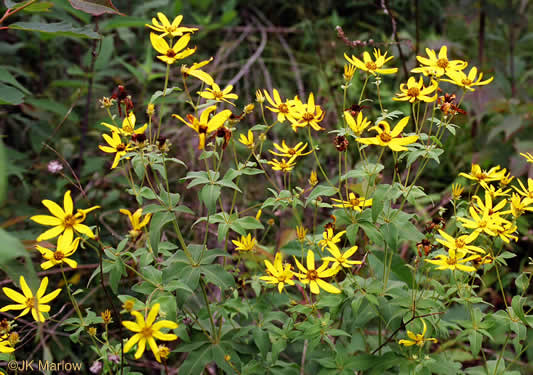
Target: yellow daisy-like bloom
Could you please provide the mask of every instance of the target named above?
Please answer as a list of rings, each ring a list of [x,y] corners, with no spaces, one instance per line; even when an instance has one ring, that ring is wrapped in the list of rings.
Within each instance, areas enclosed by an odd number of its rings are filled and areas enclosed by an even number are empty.
[[[57,289],[45,296],[45,292],[48,285],[48,278],[46,277],[42,280],[36,294],[34,295],[28,286],[22,274],[20,277],[20,286],[23,294],[20,293],[10,288],[4,287],[2,289],[6,296],[19,304],[7,305],[0,309],[1,312],[12,310],[24,310],[14,319],[16,319],[29,313],[30,311],[35,321],[44,322],[46,317],[41,313],[50,311],[50,305],[46,305],[57,297],[61,291],[61,289]]]
[[[7,335],[1,338],[0,339],[0,353],[11,353],[15,351],[15,348],[11,346],[9,340],[7,339]],[[0,370],[0,375],[5,375],[5,373]]]
[[[510,222],[504,222],[500,227],[496,229],[498,236],[505,242],[510,244],[510,240],[514,240],[516,242],[519,238],[513,234],[517,231],[517,226],[514,224]]]
[[[355,65],[351,64],[345,64],[344,66],[344,70],[343,77],[346,82],[350,82],[352,79],[355,73],[356,69]]]
[[[173,46],[171,47],[164,38],[154,33],[150,33],[150,40],[153,47],[157,52],[162,53],[157,57],[161,60],[169,65],[173,63],[178,60],[183,59],[191,55],[196,51],[196,47],[194,48],[189,48],[185,49],[190,41],[190,34],[187,34],[179,38]]]
[[[504,187],[510,184],[515,177],[514,176],[513,177],[509,171],[500,181],[500,185]]]
[[[261,276],[260,279],[267,282],[269,284],[277,284],[279,293],[281,293],[286,285],[295,285],[294,281],[292,280],[294,273],[290,264],[283,265],[282,258],[282,254],[278,252],[275,257],[274,264],[267,260],[264,260],[268,276]]]
[[[136,118],[133,112],[130,112],[128,116],[124,118],[122,124],[122,128],[119,128],[113,125],[106,123],[100,123],[104,126],[108,128],[112,131],[124,136],[131,136],[134,134],[143,134],[147,128],[148,124],[144,124],[141,128],[135,129]]]
[[[107,142],[108,146],[99,145],[100,150],[107,153],[115,153],[115,157],[111,169],[116,168],[122,156],[126,155],[127,152],[134,149],[132,145],[123,143],[118,133],[113,131],[111,138],[108,134],[102,134],[102,136],[106,142]]]
[[[207,135],[222,127],[226,121],[232,114],[230,110],[224,110],[218,113],[209,119],[209,115],[216,110],[216,106],[210,106],[203,111],[199,119],[190,114],[186,116],[188,121],[185,121],[181,116],[174,114],[171,116],[177,118],[197,133],[198,133],[199,139],[198,149],[202,150],[205,146],[205,142]]]
[[[362,261],[358,261],[350,260],[348,259],[358,250],[358,246],[354,246],[349,249],[343,253],[341,253],[339,248],[334,244],[329,244],[328,247],[328,251],[331,253],[332,257],[327,257],[321,258],[325,261],[329,261],[333,262],[332,267],[336,267],[338,266],[346,268],[350,268],[354,265],[358,265],[362,264]]]
[[[252,251],[255,247],[257,243],[256,238],[252,237],[251,233],[249,233],[245,236],[241,236],[239,240],[232,240],[232,243],[236,246],[235,250],[240,251]]]
[[[133,214],[128,210],[124,209],[120,209],[121,213],[128,216],[132,228],[129,232],[130,236],[135,239],[142,233],[142,228],[146,226],[150,221],[152,214],[150,213],[145,215],[145,217],[141,220],[143,209],[139,207]]]
[[[284,122],[287,118],[288,120],[292,119],[291,113],[294,108],[294,101],[290,101],[288,100],[285,102],[282,101],[280,96],[278,90],[274,89],[273,90],[272,98],[269,94],[265,89],[264,92],[266,99],[272,107],[266,106],[267,109],[274,113],[277,113],[277,122]],[[257,98],[258,102],[264,101],[264,97],[262,95],[259,89],[256,93],[256,97],[259,93],[262,96]]]
[[[301,273],[297,273],[295,274],[303,284],[309,284],[311,292],[314,294],[319,294],[321,289],[329,293],[336,294],[341,293],[341,290],[323,280],[325,278],[331,277],[339,273],[340,267],[334,267],[328,268],[329,261],[325,261],[317,270],[315,267],[315,262],[314,253],[310,250],[308,250],[306,261],[307,268],[302,265],[295,257],[294,259],[296,264]]]
[[[294,101],[295,105],[294,112],[291,112],[293,116],[289,118],[293,131],[297,132],[298,128],[309,126],[317,131],[324,130],[319,124],[323,119],[326,114],[319,105],[315,105],[314,97],[313,93],[310,93],[308,99],[307,103],[302,103],[299,101]]]
[[[444,255],[437,255],[435,259],[423,259],[427,262],[438,266],[437,269],[440,270],[444,270],[449,269],[453,271],[456,270],[467,272],[473,272],[477,268],[463,264],[470,261],[474,259],[478,258],[478,255],[473,255],[465,259],[466,252],[456,252],[455,249],[449,249],[448,256]]]
[[[532,163],[533,163],[533,154],[532,154],[528,152],[526,153],[521,153],[519,154],[525,158],[527,162]]]
[[[356,119],[354,119],[350,112],[351,111],[345,111],[344,114],[345,119],[348,125],[352,130],[355,134],[356,136],[360,136],[362,133],[371,123],[367,118],[363,116],[362,112],[360,110],[359,112]]]
[[[467,75],[462,71],[447,71],[446,74],[450,79],[442,79],[442,81],[446,81],[451,83],[457,86],[462,87],[470,91],[475,91],[474,86],[480,86],[489,84],[493,79],[494,77],[482,81],[483,73],[480,72],[478,77],[476,79],[477,71],[477,67],[472,67]]]
[[[192,76],[202,81],[210,86],[215,82],[211,75],[200,69],[212,61],[213,57],[210,58],[210,59],[196,63],[195,63],[189,67],[185,66],[187,65],[182,65],[181,69],[181,73],[186,77],[188,76]]]
[[[240,134],[239,141],[242,144],[251,149],[255,148],[254,147],[254,139],[253,132],[250,130],[248,130],[247,136],[243,134]]]
[[[434,338],[425,338],[425,335],[427,331],[427,327],[425,322],[422,318],[423,329],[422,334],[415,334],[411,331],[407,330],[407,335],[410,339],[403,339],[398,342],[400,345],[409,346],[418,345],[416,346],[423,347],[425,343],[425,342],[430,341],[434,343],[438,343],[438,340]]]
[[[137,344],[137,350],[135,354],[135,358],[138,359],[141,357],[145,350],[147,342],[157,361],[161,362],[160,354],[155,339],[166,341],[173,341],[177,339],[177,335],[168,333],[162,333],[161,329],[166,328],[171,329],[175,329],[179,326],[177,323],[167,320],[161,320],[155,323],[155,321],[160,309],[160,304],[155,304],[150,311],[146,319],[144,317],[139,311],[132,311],[131,314],[135,316],[137,322],[129,321],[123,321],[122,324],[129,330],[136,333],[125,343],[124,352],[129,352],[134,345]]]
[[[422,73],[425,75],[433,75],[437,77],[441,77],[446,73],[453,71],[460,71],[467,67],[467,62],[459,60],[448,60],[447,55],[447,46],[442,46],[437,56],[434,50],[426,48],[426,51],[428,58],[420,56],[415,57],[423,66],[412,69],[411,72]]]
[[[308,230],[302,225],[300,225],[296,227],[296,234],[298,241],[302,242],[302,244],[305,240],[307,233]]]
[[[158,19],[152,17],[152,25],[146,24],[144,25],[157,32],[161,32],[160,36],[163,37],[169,35],[172,37],[176,37],[181,36],[185,33],[190,33],[194,32],[198,30],[197,28],[181,27],[179,26],[184,16],[179,15],[170,23],[167,17],[162,13],[158,11],[157,16]]]
[[[385,121],[381,121],[375,126],[370,128],[369,130],[375,130],[378,134],[372,138],[356,138],[358,143],[378,145],[384,147],[388,147],[393,151],[404,151],[409,150],[404,146],[414,143],[419,137],[415,135],[411,136],[403,137],[401,133],[409,121],[409,117],[405,117],[398,122],[398,123],[391,132],[389,123]]]
[[[333,204],[334,207],[347,208],[351,208],[356,211],[361,211],[364,207],[368,207],[372,205],[372,199],[367,199],[358,195],[359,194],[349,193],[348,200],[346,201],[333,198],[332,197],[332,201],[337,202],[337,204]]]
[[[431,85],[427,87],[424,86],[423,78],[421,76],[418,83],[414,77],[410,77],[407,82],[400,85],[400,89],[401,93],[397,93],[393,100],[398,101],[408,101],[413,104],[415,101],[432,102],[437,101],[437,95],[436,91],[438,87],[438,83],[433,80]],[[432,96],[428,96],[433,93],[435,94]]]
[[[282,144],[281,146],[275,143],[273,145],[279,152],[274,151],[269,149],[269,152],[276,156],[289,158],[303,156],[310,154],[312,150],[308,152],[304,152],[308,144],[301,142],[297,143],[294,147],[288,147],[285,141],[286,140],[282,140]]]
[[[73,242],[74,231],[84,234],[90,238],[94,238],[95,236],[91,229],[87,226],[82,224],[86,217],[87,213],[99,208],[101,206],[94,206],[87,209],[78,209],[76,214],[74,214],[74,205],[71,196],[70,190],[64,193],[63,208],[53,201],[43,199],[42,203],[50,212],[54,216],[46,215],[36,215],[29,218],[40,225],[54,226],[37,237],[37,242],[54,238],[64,232],[65,239],[69,242]]]
[[[481,167],[477,164],[472,164],[470,174],[460,173],[459,175],[471,180],[479,182],[483,181],[487,182],[492,181],[496,181],[500,180],[505,177],[506,173],[506,168],[503,169],[499,166],[494,167],[487,171],[481,169]]]
[[[457,200],[460,198],[464,190],[464,187],[459,184],[452,184],[452,199]]]
[[[309,184],[312,186],[314,186],[318,184],[318,179],[316,170],[312,170],[314,171],[311,171],[310,176],[308,180]]]
[[[72,256],[77,249],[81,239],[78,237],[73,241],[69,241],[66,235],[58,236],[57,247],[55,251],[49,249],[38,245],[36,245],[36,248],[47,261],[41,264],[41,269],[46,270],[56,265],[64,263],[73,268],[77,268],[77,262],[68,258]]]
[[[492,199],[494,199],[501,196],[502,197],[508,196],[511,189],[508,189],[504,190],[501,188],[496,189],[493,185],[490,185],[484,181],[481,181],[480,184],[485,191],[485,192],[489,193]]]
[[[524,185],[520,179],[517,179],[518,182],[521,188],[521,189],[518,188],[513,186],[513,187],[518,193],[526,198],[529,198],[533,200],[533,179],[529,178],[528,177],[527,185],[527,189]]]
[[[329,227],[327,227],[323,233],[322,236],[324,238],[317,243],[321,246],[322,252],[326,246],[334,246],[341,241],[342,236],[346,233],[346,231],[342,231],[336,234],[334,233],[333,228]]]
[[[387,56],[387,52],[382,56],[380,49],[374,49],[373,53],[374,57],[373,61],[370,55],[366,50],[363,54],[363,61],[352,55],[352,58],[348,57],[346,53],[344,55],[345,59],[351,64],[359,69],[370,73],[373,75],[379,74],[383,75],[390,74],[395,74],[398,70],[398,68],[383,68],[384,64],[393,58],[393,56],[385,57]]]
[[[505,205],[507,201],[503,200],[493,207],[490,195],[491,194],[485,193],[485,203],[478,196],[473,196],[479,207],[477,210],[472,204],[469,209],[471,219],[463,218],[459,218],[457,219],[463,223],[463,227],[483,232],[491,236],[497,236],[497,232],[501,225],[507,222],[507,221],[498,215],[503,214],[507,212],[499,212]],[[477,213],[481,213],[481,216]]]
[[[527,197],[523,198],[519,195],[515,193],[513,193],[510,201],[511,205],[511,210],[510,210],[513,216],[513,217],[517,218],[523,214],[527,211],[533,211],[533,199]]]
[[[444,238],[442,239],[437,238],[437,242],[438,242],[446,247],[450,250],[451,249],[467,253],[474,253],[476,252],[484,254],[486,251],[479,247],[471,245],[470,244],[478,238],[479,232],[477,231],[472,232],[470,235],[463,235],[456,238],[453,237],[441,230],[439,230],[439,234]]]
[[[295,166],[295,162],[296,156],[292,156],[287,162],[287,160],[283,158],[281,159],[283,160],[279,161],[277,159],[273,159],[266,164],[268,164],[272,165],[272,169],[275,170],[284,172],[288,172],[292,170]]]
[[[219,102],[223,101],[230,104],[234,106],[234,104],[227,99],[235,100],[239,98],[237,95],[231,92],[234,86],[229,85],[222,90],[220,88],[214,81],[212,87],[197,93],[203,98],[213,100]]]

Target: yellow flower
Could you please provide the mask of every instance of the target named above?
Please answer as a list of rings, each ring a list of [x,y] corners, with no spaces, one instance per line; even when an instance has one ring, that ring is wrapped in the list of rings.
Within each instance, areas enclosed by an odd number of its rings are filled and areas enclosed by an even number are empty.
[[[409,117],[404,117],[391,131],[389,123],[385,121],[381,121],[375,126],[370,128],[369,130],[375,130],[378,134],[372,138],[357,138],[357,141],[364,144],[370,144],[388,147],[393,151],[404,151],[409,150],[404,146],[414,143],[419,137],[415,135],[403,137],[401,133],[409,121]]]
[[[177,42],[171,47],[164,38],[154,33],[151,33],[150,36],[151,43],[153,47],[157,52],[161,53],[161,55],[157,56],[159,59],[168,64],[172,64],[176,61],[187,57],[191,55],[195,52],[196,48],[190,48],[184,49],[188,44],[190,40],[190,34],[187,34],[179,38]]]
[[[511,239],[515,241],[519,238],[512,233],[515,233],[517,229],[516,225],[510,222],[503,222],[500,227],[496,229],[496,231],[498,235],[504,242],[509,243]]]
[[[145,215],[141,222],[141,218],[143,209],[139,207],[133,214],[128,210],[124,209],[120,209],[120,212],[125,215],[127,215],[131,224],[132,228],[129,232],[130,236],[134,238],[138,237],[142,232],[142,228],[146,226],[149,222],[152,216],[151,213]]]
[[[272,107],[266,106],[267,109],[274,113],[278,113],[277,118],[277,122],[282,122],[288,119],[292,119],[291,111],[294,107],[294,102],[287,100],[286,102],[282,102],[281,98],[277,89],[273,89],[273,93],[272,98],[266,90],[264,90],[265,96],[268,101]],[[263,101],[264,103],[264,98],[259,90],[256,93],[257,101],[259,102]],[[258,93],[262,95],[259,98]]]
[[[325,261],[317,270],[315,267],[314,253],[310,250],[308,250],[306,261],[307,269],[295,258],[294,259],[297,266],[301,273],[294,273],[304,285],[309,284],[311,292],[314,294],[319,294],[321,289],[322,289],[329,293],[338,294],[342,291],[322,279],[334,276],[340,271],[340,267],[332,267],[328,268],[329,261]]]
[[[183,64],[181,68],[181,72],[185,77],[192,76],[202,81],[210,86],[214,83],[214,79],[206,72],[200,69],[201,68],[209,63],[213,60],[213,56],[210,59],[195,63],[189,67]]]
[[[487,171],[481,169],[481,167],[477,164],[472,164],[470,174],[460,173],[459,175],[467,178],[468,179],[480,182],[483,181],[487,182],[500,180],[505,177],[506,173],[506,169],[504,167],[503,171],[500,166],[494,167]]]
[[[305,104],[298,101],[294,101],[295,105],[294,111],[291,113],[293,117],[289,117],[289,120],[292,124],[292,129],[296,132],[298,128],[309,126],[317,131],[324,130],[319,124],[323,119],[325,115],[325,113],[319,105],[315,105],[314,97],[313,93],[309,93],[308,102]]]
[[[279,153],[271,150],[269,152],[277,156],[290,158],[295,157],[304,156],[310,154],[312,150],[308,152],[304,153],[304,151],[308,144],[301,142],[297,143],[294,147],[288,147],[284,140],[282,140],[282,146],[275,143],[273,144],[275,148],[279,151]]]
[[[328,244],[328,250],[333,257],[327,257],[321,258],[325,261],[329,261],[333,262],[332,267],[342,266],[341,267],[349,268],[353,265],[358,265],[363,263],[360,261],[349,260],[350,257],[357,251],[358,247],[354,246],[349,249],[343,253],[341,253],[339,248],[334,244]]]
[[[73,241],[69,241],[68,236],[62,235],[58,237],[57,243],[57,247],[55,251],[49,249],[38,245],[36,245],[36,248],[47,261],[41,264],[41,269],[46,270],[56,265],[60,264],[65,263],[72,268],[77,268],[77,262],[68,258],[77,250],[80,240],[79,236]]]
[[[253,132],[250,130],[248,130],[247,136],[243,134],[240,134],[239,141],[241,143],[247,147],[251,149],[255,148],[254,147],[254,139]]]
[[[275,257],[274,264],[267,260],[264,260],[265,265],[267,270],[268,276],[261,276],[260,279],[265,281],[269,284],[277,284],[279,293],[283,291],[285,284],[290,285],[294,285],[294,281],[292,279],[294,274],[291,269],[293,267],[289,264],[283,265],[282,259],[282,255],[279,251]]]
[[[169,35],[172,37],[177,37],[182,35],[185,33],[191,33],[198,30],[197,28],[179,27],[180,24],[184,16],[179,15],[170,23],[167,17],[163,13],[159,12],[157,14],[159,21],[155,18],[152,18],[152,25],[146,24],[144,25],[155,31],[163,33],[159,36],[163,37]]]
[[[422,334],[415,334],[407,329],[407,335],[409,338],[409,340],[403,339],[398,341],[400,345],[409,346],[418,345],[416,346],[423,347],[425,343],[425,342],[430,341],[434,343],[437,343],[437,339],[433,338],[425,338],[425,335],[427,331],[427,327],[425,322],[422,318],[423,329]]]
[[[46,305],[57,297],[61,290],[62,289],[57,289],[46,295],[44,295],[48,284],[48,278],[46,277],[42,280],[36,294],[34,295],[28,286],[22,274],[20,277],[20,285],[23,295],[10,288],[4,287],[2,289],[6,296],[19,304],[17,304],[4,306],[0,311],[3,312],[10,310],[24,310],[14,319],[27,314],[31,311],[33,318],[39,322],[44,322],[46,317],[41,313],[50,311],[50,305]]]
[[[244,108],[243,111],[244,114],[248,114],[252,113],[255,108],[255,105],[252,103],[247,104]]]
[[[395,98],[392,100],[399,101],[408,101],[413,104],[415,101],[432,102],[437,101],[437,95],[436,91],[438,87],[438,83],[433,80],[431,85],[427,87],[424,87],[423,79],[421,76],[417,83],[415,77],[410,77],[407,82],[407,84],[403,83],[400,85],[400,89],[401,93],[397,93]],[[432,96],[428,96],[433,93],[435,94]]]
[[[317,243],[321,246],[322,252],[326,246],[334,246],[341,241],[341,237],[346,233],[346,231],[342,231],[336,234],[334,233],[333,228],[329,227],[327,227],[323,233],[323,235],[322,233],[323,239],[318,242],[320,243]]]
[[[137,344],[137,350],[134,358],[139,359],[144,352],[147,342],[157,361],[161,362],[158,348],[155,339],[166,341],[175,341],[178,337],[174,334],[160,332],[162,328],[175,329],[179,326],[177,323],[167,320],[161,320],[155,323],[155,320],[159,312],[160,306],[159,304],[155,304],[150,311],[146,319],[137,311],[130,312],[136,317],[136,322],[130,321],[123,321],[122,324],[129,330],[136,333],[125,343],[124,352],[129,352],[134,345]]]
[[[112,319],[111,314],[111,312],[108,308],[101,313],[101,317],[103,321],[104,325],[105,323],[106,325],[111,323]]]
[[[518,182],[521,188],[521,189],[514,187],[513,187],[518,193],[526,198],[529,198],[533,200],[533,179],[529,178],[528,177],[527,185],[528,185],[526,190],[526,188],[520,179],[517,179]]]
[[[7,339],[7,335],[5,336],[0,338],[0,353],[11,353],[15,351],[15,348],[11,347],[9,340]],[[0,370],[0,374],[6,374],[1,371]]]
[[[333,205],[334,207],[347,208],[351,208],[356,211],[361,211],[362,208],[372,206],[372,199],[365,199],[365,198],[353,193],[349,193],[348,200],[346,201],[341,200],[333,198],[332,197],[332,201],[339,203]]]
[[[235,250],[240,251],[252,251],[255,247],[257,242],[255,237],[252,238],[251,233],[248,233],[247,236],[242,236],[241,235],[240,240],[232,240],[232,243],[236,246]]]
[[[135,129],[136,118],[133,112],[130,112],[128,116],[124,118],[122,124],[122,128],[119,128],[113,125],[105,123],[101,123],[102,125],[108,127],[112,132],[116,132],[121,135],[127,136],[131,136],[134,134],[143,134],[148,126],[149,125],[145,124],[141,128]],[[153,104],[152,107],[153,109]]]
[[[494,199],[501,196],[509,196],[508,192],[512,190],[510,189],[504,190],[500,188],[496,189],[493,185],[490,185],[484,181],[481,181],[480,184],[485,191],[490,194],[491,198]]]
[[[514,179],[514,175],[513,177],[509,171],[500,181],[500,185],[504,186],[504,187],[508,185]]]
[[[348,110],[344,112],[344,116],[348,125],[357,136],[360,136],[362,133],[371,123],[366,117],[362,117],[364,116],[360,110],[355,121],[349,110]]]
[[[346,64],[344,66],[344,72],[343,77],[346,82],[350,82],[352,79],[355,73],[356,69],[355,65],[351,64],[350,65]]]
[[[256,101],[261,104],[264,103],[265,99],[265,98],[263,94],[260,89],[257,89],[255,93],[256,95]]]
[[[529,153],[521,153],[519,154],[525,158],[527,162],[532,163],[533,163],[533,154],[532,154],[528,152]]]
[[[533,211],[533,199],[529,198],[521,198],[519,194],[513,193],[510,201],[511,205],[511,212],[514,217],[517,218],[522,215],[525,211]]]
[[[427,262],[438,266],[437,269],[440,270],[444,270],[448,269],[452,270],[456,270],[467,272],[473,272],[477,268],[463,264],[477,258],[479,255],[473,255],[467,258],[464,258],[466,254],[465,252],[457,252],[453,249],[450,249],[448,253],[449,256],[443,255],[437,255],[435,259],[423,259]]]
[[[466,61],[456,60],[448,60],[447,55],[447,46],[442,46],[437,56],[434,50],[426,48],[427,58],[421,56],[417,56],[417,59],[423,66],[412,69],[411,72],[422,73],[425,75],[435,75],[436,77],[440,77],[452,71],[462,71],[467,65]]]
[[[153,116],[155,112],[155,108],[153,103],[149,103],[147,106],[146,113],[147,115],[152,116]]]
[[[234,104],[227,99],[237,100],[238,98],[237,94],[231,93],[233,86],[229,84],[223,91],[214,81],[211,88],[206,88],[206,90],[197,93],[203,98],[213,100],[219,102],[223,101],[230,104],[234,106]]]
[[[308,181],[311,186],[314,186],[318,184],[317,172],[314,169],[311,173]]]
[[[459,184],[452,184],[452,199],[454,200],[458,200],[461,196],[464,190],[464,187]]]
[[[450,249],[467,253],[472,253],[476,252],[484,254],[486,252],[481,248],[476,246],[470,245],[478,236],[480,232],[476,231],[473,232],[469,235],[464,235],[454,238],[445,232],[439,229],[439,234],[444,238],[442,239],[437,238],[437,242],[441,244]]]
[[[272,161],[269,161],[268,164],[272,165],[272,169],[284,172],[288,172],[292,170],[295,166],[295,162],[296,156],[292,156],[288,161],[286,159],[282,158],[281,162],[276,159],[272,159]]]
[[[54,238],[64,232],[65,239],[69,243],[73,241],[74,231],[84,234],[90,238],[94,238],[95,236],[91,229],[87,226],[82,224],[88,213],[101,207],[97,205],[87,209],[78,209],[76,214],[74,214],[74,205],[71,196],[70,189],[64,195],[63,204],[63,208],[54,202],[49,200],[43,200],[42,203],[50,212],[54,216],[46,215],[36,215],[29,218],[40,225],[54,226],[37,237],[37,242]]]
[[[297,238],[300,242],[304,242],[307,234],[307,229],[302,225],[300,225],[296,227],[296,232]]]
[[[361,70],[371,73],[372,75],[381,74],[393,74],[397,72],[399,68],[383,68],[383,65],[393,58],[393,56],[387,57],[387,52],[382,56],[380,49],[374,49],[373,55],[375,60],[373,61],[369,53],[366,50],[363,54],[363,61],[359,60],[359,59],[352,55],[351,58],[344,54],[345,59],[350,63]]]
[[[480,72],[478,77],[476,79],[477,71],[477,67],[472,67],[467,75],[462,71],[447,71],[446,74],[450,79],[442,79],[442,81],[446,81],[451,83],[457,86],[462,87],[470,91],[475,91],[474,86],[488,85],[492,81],[494,77],[482,81],[483,73]]]
[[[127,300],[123,303],[122,308],[129,312],[131,312],[133,310],[135,303],[136,302],[132,299],[128,299],[130,300]]]
[[[218,113],[209,120],[209,115],[216,110],[216,106],[210,106],[203,111],[199,119],[190,114],[186,116],[188,121],[186,121],[180,116],[176,114],[171,115],[176,118],[177,118],[196,132],[198,133],[199,138],[199,142],[198,149],[204,149],[205,145],[206,136],[214,131],[219,129],[232,114],[230,110],[224,110]]]
[[[124,144],[120,138],[119,134],[117,132],[113,132],[111,137],[106,134],[102,134],[102,136],[106,142],[107,142],[108,146],[99,145],[100,150],[107,153],[115,153],[115,157],[111,169],[115,169],[118,164],[121,157],[125,155],[129,151],[133,150],[133,147],[129,144]]]
[[[506,202],[507,201],[503,200],[493,207],[491,198],[489,193],[485,193],[485,203],[477,196],[474,196],[474,200],[477,201],[479,208],[477,209],[472,205],[469,209],[471,219],[463,218],[459,218],[457,219],[463,223],[463,227],[476,230],[481,231],[491,236],[497,236],[497,231],[506,220],[502,219],[499,215],[506,212],[497,212],[505,206]],[[480,210],[481,216],[478,213]]]

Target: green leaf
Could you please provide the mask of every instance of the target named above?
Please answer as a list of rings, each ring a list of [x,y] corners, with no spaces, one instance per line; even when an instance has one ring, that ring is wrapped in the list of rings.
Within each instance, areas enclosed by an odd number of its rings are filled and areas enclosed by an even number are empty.
[[[207,281],[217,286],[223,290],[235,287],[235,282],[233,277],[230,273],[226,271],[222,265],[218,264],[212,264],[201,267],[200,271],[205,277]]]
[[[375,222],[382,211],[384,206],[384,202],[387,198],[387,194],[390,188],[390,185],[379,185],[376,190],[372,196],[372,205],[371,209],[372,215],[372,221]]]
[[[22,86],[10,72],[4,68],[0,67],[0,82],[3,82],[13,86],[27,95],[31,95],[31,92],[27,90],[24,86]]]
[[[160,240],[161,236],[161,231],[164,226],[165,225],[174,219],[174,213],[168,212],[158,212],[154,213],[150,222],[149,239],[153,252],[157,255]]]
[[[76,9],[92,15],[97,16],[107,13],[123,15],[119,11],[113,4],[111,0],[69,0],[72,7]]]
[[[252,332],[252,334],[254,341],[260,352],[263,357],[265,358],[270,349],[271,344],[268,335],[265,331],[258,327],[255,327]]]
[[[6,273],[13,282],[17,282],[22,274],[30,286],[36,287],[38,284],[36,275],[28,252],[17,238],[0,228],[0,269]],[[24,264],[23,264],[15,259],[23,256],[24,260]]]
[[[216,207],[217,201],[220,195],[221,187],[217,185],[210,184],[204,185],[200,192],[199,191],[199,196],[200,200],[204,203],[207,208],[209,213],[212,214],[216,211]]]
[[[51,35],[52,36],[60,36],[84,38],[96,39],[100,39],[101,35],[93,31],[90,26],[86,26],[79,28],[74,27],[70,24],[66,22],[51,23],[31,22],[18,22],[7,26],[11,29],[39,32]]]
[[[305,206],[306,206],[312,201],[316,199],[317,197],[322,196],[331,196],[337,194],[338,190],[336,187],[321,184],[321,185],[316,186],[307,197]]]
[[[371,241],[376,244],[380,245],[384,242],[383,237],[380,231],[379,230],[373,223],[360,221],[362,222],[359,223],[360,226]]]
[[[23,103],[24,94],[16,88],[0,83],[0,105],[4,104],[11,105],[18,105]]]
[[[186,359],[182,364],[179,369],[179,373],[190,375],[202,375],[204,369],[207,364],[213,360],[211,353],[211,345],[206,345],[189,353]]]
[[[478,332],[473,330],[469,330],[470,334],[469,332],[468,338],[470,343],[471,352],[473,356],[477,356],[481,348],[481,346],[483,338],[482,334]]]
[[[156,91],[152,96],[150,100],[150,103],[155,104],[156,100],[161,97],[164,96],[166,97],[167,96],[175,91],[181,91],[183,90],[179,87],[170,87],[172,88],[167,88],[165,92],[164,92],[161,90]]]
[[[44,12],[48,12],[50,8],[54,5],[52,2],[38,2],[40,3],[35,3],[23,9],[24,12],[37,13]]]
[[[515,281],[515,284],[520,293],[525,293],[525,292],[529,286],[530,283],[528,274],[524,273],[523,273],[517,277]],[[1,188],[0,190],[0,204],[1,202]],[[1,162],[0,164],[0,171],[1,169]],[[0,184],[1,186],[1,182],[0,180]]]
[[[1,207],[5,199],[5,196],[7,188],[7,167],[8,169],[6,154],[4,145],[2,141],[2,139],[0,139],[0,205]]]

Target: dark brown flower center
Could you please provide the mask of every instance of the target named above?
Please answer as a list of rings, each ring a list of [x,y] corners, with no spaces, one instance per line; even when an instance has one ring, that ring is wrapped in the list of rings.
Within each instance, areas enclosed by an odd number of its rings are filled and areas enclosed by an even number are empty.
[[[65,259],[65,254],[64,256],[63,252],[59,251],[55,251],[54,254],[54,260],[59,261],[61,261],[64,257]]]
[[[468,86],[472,84],[472,81],[467,78],[465,79],[463,79],[462,82],[463,85]]]
[[[296,154],[296,150],[293,148],[289,148],[287,152],[289,155],[293,155]]]
[[[372,70],[372,71],[377,69],[377,65],[374,62],[370,61],[365,64],[365,65],[367,69]]]
[[[443,69],[447,68],[449,62],[448,61],[446,58],[441,58],[437,60],[436,64],[439,68],[443,68]]]
[[[318,274],[316,270],[308,270],[307,275],[307,279],[312,281],[318,279]]]
[[[416,87],[411,87],[413,88],[409,88],[407,92],[407,95],[411,97],[415,97],[415,98],[419,96],[420,94],[420,90]]]
[[[25,303],[26,307],[31,309],[34,308],[35,304],[35,302],[36,302],[34,297],[30,297],[32,298],[28,298]]]
[[[68,214],[70,215],[66,215],[63,221],[64,226],[67,227],[71,227],[76,224],[77,221],[75,216]]]
[[[308,112],[307,112],[303,114],[302,118],[305,122],[309,122],[313,120],[314,119],[314,115]]]
[[[219,100],[223,99],[224,94],[220,91],[212,91],[212,93],[215,99]]]
[[[122,142],[120,145],[119,143],[116,147],[116,150],[119,152],[124,151],[126,148],[126,144],[125,146]]]
[[[354,207],[359,206],[360,202],[361,201],[357,198],[353,198],[355,199],[350,199],[350,205]]]
[[[175,50],[170,49],[166,52],[166,56],[170,58],[174,58],[176,55],[177,54],[173,51]]]
[[[392,140],[392,136],[389,134],[385,132],[382,132],[380,135],[380,139],[384,142],[390,142]]]
[[[140,333],[143,337],[147,339],[152,337],[153,336],[153,332],[151,326],[145,326],[140,332]]]
[[[449,265],[453,265],[457,264],[457,260],[454,256],[453,258],[451,257],[447,259],[447,264]]]
[[[199,125],[198,130],[199,128],[199,133],[207,133],[208,127],[204,125]]]
[[[283,103],[278,106],[278,110],[282,113],[289,113],[289,108],[287,104]]]
[[[465,242],[461,239],[456,239],[455,244],[457,248],[463,248],[465,246]]]

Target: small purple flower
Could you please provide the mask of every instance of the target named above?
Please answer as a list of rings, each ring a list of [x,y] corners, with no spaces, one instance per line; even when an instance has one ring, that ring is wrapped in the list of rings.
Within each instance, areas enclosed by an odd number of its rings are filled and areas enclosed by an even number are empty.
[[[120,357],[118,355],[112,354],[113,355],[109,355],[108,358],[109,361],[115,363],[115,364],[119,364],[120,362]]]
[[[89,369],[91,373],[95,374],[99,374],[101,372],[102,368],[102,363],[98,361],[95,361]]]

